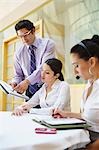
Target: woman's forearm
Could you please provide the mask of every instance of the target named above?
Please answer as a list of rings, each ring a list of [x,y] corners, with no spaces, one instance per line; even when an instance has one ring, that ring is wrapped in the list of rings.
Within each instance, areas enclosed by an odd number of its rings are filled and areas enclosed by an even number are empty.
[[[73,118],[82,119],[81,114],[82,113],[76,113],[70,112],[69,115],[69,117]]]

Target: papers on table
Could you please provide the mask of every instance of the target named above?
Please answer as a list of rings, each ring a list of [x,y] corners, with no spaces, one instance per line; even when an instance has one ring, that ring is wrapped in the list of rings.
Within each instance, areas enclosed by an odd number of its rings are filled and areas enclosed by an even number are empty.
[[[56,125],[60,124],[64,125],[65,124],[82,124],[86,122],[84,121],[79,119],[73,118],[62,118],[58,119],[52,119],[45,121],[48,123],[52,125]]]
[[[29,100],[29,97],[25,96],[27,95],[17,93],[16,91],[13,91],[12,87],[10,85],[5,82],[4,81],[0,80],[0,87],[3,92],[7,94],[8,94],[19,97],[24,99]]]
[[[53,118],[48,120],[46,119],[47,120],[42,120],[35,118],[32,120],[42,125],[46,126],[50,128],[63,129],[85,129],[89,127],[88,123],[87,125],[85,121],[73,118],[69,118],[65,119],[67,118],[53,119]]]

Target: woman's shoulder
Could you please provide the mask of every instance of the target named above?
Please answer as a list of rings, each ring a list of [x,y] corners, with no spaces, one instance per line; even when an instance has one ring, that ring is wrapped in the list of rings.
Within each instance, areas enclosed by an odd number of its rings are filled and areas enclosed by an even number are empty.
[[[63,86],[69,87],[69,83],[66,81],[60,81],[60,84]]]

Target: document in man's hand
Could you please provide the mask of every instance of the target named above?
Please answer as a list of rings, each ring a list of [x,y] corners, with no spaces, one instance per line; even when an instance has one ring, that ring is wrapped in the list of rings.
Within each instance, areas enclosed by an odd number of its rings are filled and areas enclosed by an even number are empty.
[[[25,96],[27,95],[17,93],[17,92],[13,90],[11,86],[5,82],[1,80],[0,81],[0,86],[1,90],[7,94],[8,94],[18,97],[28,100],[29,100],[29,97]]]
[[[88,129],[86,128],[91,127],[84,121],[79,119],[73,118],[66,118],[54,119],[44,120],[40,120],[35,118],[32,120],[42,125],[46,126],[50,128],[62,129],[66,129],[64,130],[69,129]]]

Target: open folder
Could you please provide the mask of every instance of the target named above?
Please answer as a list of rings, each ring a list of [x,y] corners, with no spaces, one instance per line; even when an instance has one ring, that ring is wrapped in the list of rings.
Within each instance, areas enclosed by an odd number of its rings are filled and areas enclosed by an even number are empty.
[[[35,119],[34,117],[33,121],[45,126],[51,128],[61,129],[65,130],[70,129],[88,129],[86,128],[91,127],[84,121],[79,119],[73,118],[66,118],[68,119],[64,118],[56,119],[47,120],[43,120]]]
[[[0,81],[0,87],[3,92],[7,94],[11,95],[22,98],[26,100],[29,100],[29,97],[25,96],[27,95],[17,93],[17,92],[13,90],[11,86],[5,82],[1,80]]]

